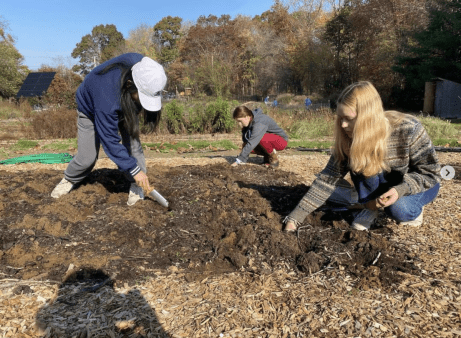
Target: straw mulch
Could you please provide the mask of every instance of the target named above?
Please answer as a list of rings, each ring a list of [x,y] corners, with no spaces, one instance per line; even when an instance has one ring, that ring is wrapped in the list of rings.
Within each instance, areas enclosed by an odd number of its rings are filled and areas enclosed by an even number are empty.
[[[83,281],[62,285],[48,281],[42,281],[39,276],[32,280],[0,279],[0,337],[270,337],[461,337],[461,154],[439,153],[440,164],[454,166],[458,173],[452,181],[443,181],[439,197],[425,208],[425,222],[421,228],[402,228],[392,222],[387,225],[393,230],[392,242],[404,246],[416,259],[421,276],[399,273],[404,277],[402,283],[385,289],[371,277],[365,281],[346,274],[343,269],[325,269],[311,275],[283,269],[270,274],[258,274],[246,272],[236,272],[192,279],[172,265],[167,271],[155,271],[156,277],[140,281],[135,285],[113,285],[105,280],[90,291]],[[281,170],[291,171],[303,176],[308,184],[315,178],[314,174],[326,164],[328,156],[321,153],[282,157]],[[162,163],[166,166],[215,163],[226,160],[222,158],[204,159],[169,158],[165,159],[150,159],[147,164]],[[41,165],[26,164],[3,169],[10,170],[37,170]],[[111,166],[108,160],[102,160],[97,166]],[[64,169],[66,165],[55,165],[55,169]]]

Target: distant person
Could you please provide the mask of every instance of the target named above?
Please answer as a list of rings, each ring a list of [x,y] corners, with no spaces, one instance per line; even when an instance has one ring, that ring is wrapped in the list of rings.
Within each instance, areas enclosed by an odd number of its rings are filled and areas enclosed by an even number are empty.
[[[154,60],[136,53],[127,53],[109,60],[95,68],[88,74],[77,90],[76,97],[78,112],[78,152],[68,166],[64,173],[64,177],[54,189],[50,195],[54,198],[58,198],[70,192],[81,181],[90,174],[96,163],[101,143],[105,152],[124,174],[131,183],[127,205],[132,205],[144,198],[143,189],[150,190],[145,160],[140,140],[139,119],[140,112],[144,109],[147,115],[156,115],[155,124],[159,121],[161,106],[161,92],[165,86],[167,80],[163,67]]]
[[[305,103],[306,109],[309,109],[309,107],[312,103],[312,102],[308,96],[305,100]]]
[[[265,100],[264,98],[264,102],[267,106],[269,103],[269,96],[266,96]]]
[[[434,147],[423,125],[415,117],[394,111],[384,111],[381,99],[375,87],[369,82],[358,82],[349,86],[342,92],[337,101],[337,114],[335,128],[335,144],[332,155],[328,163],[297,206],[285,219],[285,231],[295,231],[308,215],[321,206],[334,192],[342,179],[349,171],[358,197],[358,202],[364,206],[363,210],[357,211],[351,226],[357,230],[369,230],[378,215],[378,209],[383,208],[387,215],[404,226],[420,226],[423,221],[423,207],[437,196],[440,186],[440,167]]]
[[[276,99],[275,99],[272,104],[273,107],[277,107],[278,103]]]
[[[273,168],[279,167],[279,160],[276,152],[286,148],[288,140],[287,134],[277,124],[272,118],[264,114],[260,108],[258,108],[252,111],[245,106],[238,106],[233,113],[233,117],[242,129],[242,133],[243,147],[241,152],[232,166],[246,163],[251,152],[264,157],[264,165]]]

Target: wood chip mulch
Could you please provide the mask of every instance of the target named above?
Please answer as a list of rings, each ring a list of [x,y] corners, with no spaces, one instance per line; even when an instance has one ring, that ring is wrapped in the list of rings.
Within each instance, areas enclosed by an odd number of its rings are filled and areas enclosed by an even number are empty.
[[[393,222],[388,225],[393,231],[392,241],[397,245],[403,246],[419,259],[417,265],[423,274],[419,276],[401,273],[404,281],[387,289],[361,283],[355,278],[346,274],[341,268],[323,270],[311,275],[300,274],[287,268],[268,274],[257,274],[246,272],[236,272],[189,280],[185,274],[173,266],[166,271],[155,271],[156,277],[139,281],[136,286],[103,284],[88,292],[83,283],[61,285],[38,278],[28,280],[0,279],[0,337],[134,337],[359,337],[461,337],[461,154],[439,153],[441,165],[450,165],[457,170],[455,178],[449,181],[443,181],[438,198],[432,203],[425,207],[424,222],[420,228],[402,228]],[[326,163],[329,156],[322,154],[305,154],[293,156],[282,156],[280,169],[298,173],[309,185]],[[148,159],[148,165],[161,163],[167,166],[191,164],[200,165],[225,161],[224,157],[193,159],[176,158]],[[51,169],[50,165],[23,164],[1,168],[7,170],[26,170]],[[108,160],[100,160],[97,167],[114,167]],[[56,170],[65,170],[65,165],[53,165]]]

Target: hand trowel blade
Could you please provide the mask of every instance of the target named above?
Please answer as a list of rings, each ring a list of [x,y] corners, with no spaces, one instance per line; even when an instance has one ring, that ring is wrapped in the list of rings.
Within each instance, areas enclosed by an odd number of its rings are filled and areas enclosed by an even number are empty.
[[[167,200],[159,193],[154,189],[148,194],[161,205],[165,207],[168,207],[169,204]]]

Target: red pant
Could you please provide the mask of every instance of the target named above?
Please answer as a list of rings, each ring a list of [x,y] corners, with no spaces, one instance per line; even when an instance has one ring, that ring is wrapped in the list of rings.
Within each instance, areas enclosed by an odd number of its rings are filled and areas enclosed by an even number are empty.
[[[275,149],[278,150],[283,150],[287,146],[287,142],[285,139],[280,136],[274,134],[266,133],[261,140],[259,144],[266,149],[269,154]]]

